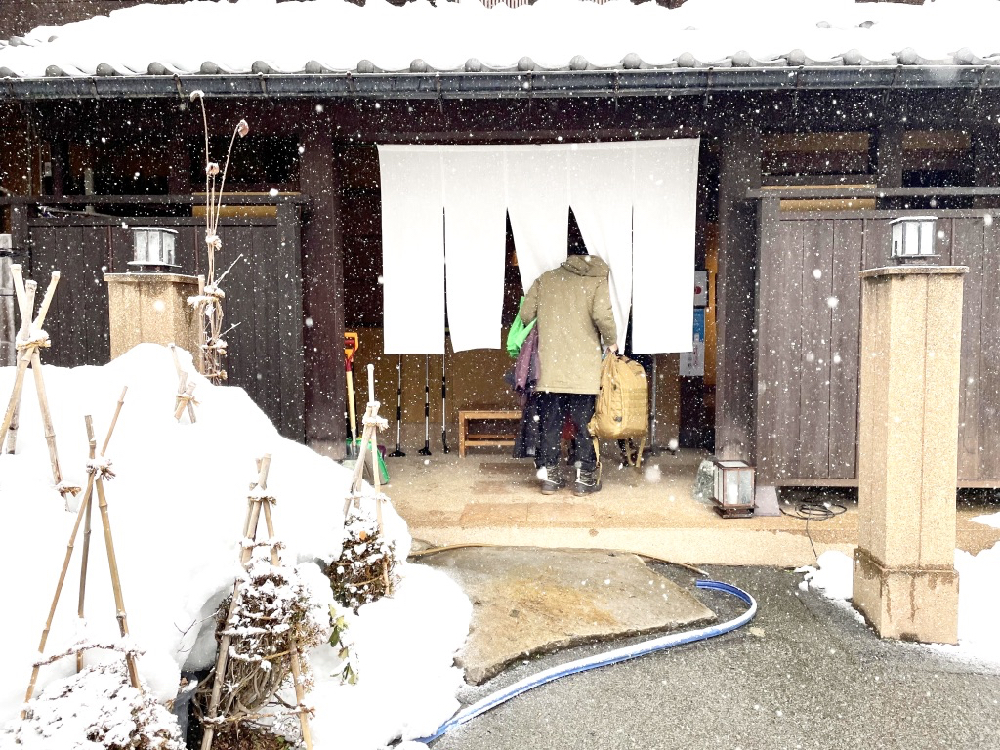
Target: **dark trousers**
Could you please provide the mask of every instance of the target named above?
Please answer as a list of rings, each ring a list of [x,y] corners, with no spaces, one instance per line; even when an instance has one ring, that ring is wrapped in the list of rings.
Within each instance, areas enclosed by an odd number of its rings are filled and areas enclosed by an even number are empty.
[[[597,460],[588,424],[594,414],[595,404],[595,396],[578,394],[548,393],[538,393],[538,409],[541,420],[541,455],[545,466],[559,465],[562,430],[566,417],[571,421],[575,429],[573,455],[583,471],[595,471]]]

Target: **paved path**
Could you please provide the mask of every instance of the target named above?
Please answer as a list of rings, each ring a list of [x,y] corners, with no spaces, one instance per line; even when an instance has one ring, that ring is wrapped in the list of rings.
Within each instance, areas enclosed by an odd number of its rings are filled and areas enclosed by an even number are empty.
[[[771,567],[706,567],[712,576],[742,587],[756,596],[761,610],[753,622],[735,633],[567,678],[520,696],[434,742],[433,750],[620,749],[664,750],[820,748],[824,750],[883,748],[914,750],[937,748],[988,750],[1000,747],[1000,667],[967,663],[922,646],[879,641],[850,611],[798,587],[802,575]],[[468,688],[461,698],[468,703],[537,671],[608,647],[586,646],[554,654],[515,667],[478,688]],[[742,606],[720,593],[698,592],[724,621]],[[656,566],[677,581],[691,583],[691,575],[682,569]]]

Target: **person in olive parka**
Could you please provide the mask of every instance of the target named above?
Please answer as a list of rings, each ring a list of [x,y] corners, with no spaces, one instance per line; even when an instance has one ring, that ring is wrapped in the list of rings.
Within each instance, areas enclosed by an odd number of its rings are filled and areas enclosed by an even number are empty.
[[[553,494],[567,484],[560,461],[562,426],[568,417],[576,428],[574,441],[577,472],[573,489],[575,496],[596,492],[602,488],[597,471],[597,460],[588,426],[594,412],[596,395],[600,392],[600,376],[603,348],[616,352],[617,331],[610,300],[608,275],[610,269],[602,259],[589,255],[574,217],[570,209],[567,259],[559,268],[548,271],[536,279],[525,296],[520,313],[523,323],[537,320],[540,375],[536,388],[541,418],[541,458],[547,472],[540,489],[543,494]]]

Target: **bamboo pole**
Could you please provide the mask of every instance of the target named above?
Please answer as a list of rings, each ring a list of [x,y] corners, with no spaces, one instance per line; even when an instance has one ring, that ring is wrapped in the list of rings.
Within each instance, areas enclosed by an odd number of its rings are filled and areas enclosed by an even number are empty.
[[[308,709],[304,706],[305,692],[302,682],[302,674],[298,644],[293,642],[291,650],[290,659],[301,731],[307,750],[312,750],[312,743],[311,730],[308,719]],[[280,562],[277,549],[273,542],[275,537],[271,509],[271,500],[265,495],[260,501],[263,508],[269,538],[272,542],[271,551],[271,564],[277,566]],[[271,458],[269,453],[260,462],[261,469],[259,473],[258,486],[265,491]]]
[[[120,633],[123,638],[128,636],[129,632],[119,572],[115,554],[108,510],[104,489],[103,478],[97,478],[96,485],[104,532],[106,550],[116,608],[116,619],[118,620]],[[131,685],[142,693],[143,689],[139,678],[135,655],[134,651],[127,651],[125,657]]]
[[[199,302],[195,309],[198,317],[198,342],[199,346],[198,369],[200,374],[204,375],[206,370],[207,344],[207,340],[205,330],[205,308],[203,302]],[[199,298],[204,298],[205,280],[205,276],[200,274],[197,278],[198,280],[198,292]]]
[[[78,618],[83,621],[85,614],[85,597],[89,558],[89,553],[91,534],[92,504],[89,500],[89,493],[86,500],[86,511],[85,515],[78,603]],[[91,415],[86,415],[85,419],[89,445],[89,457],[92,462],[96,459],[96,439]],[[78,651],[76,658],[76,668],[78,673],[83,669],[83,651]],[[88,487],[89,491],[93,487]]]
[[[297,705],[301,731],[307,750],[312,750],[312,742],[311,731],[308,719],[308,709],[304,706],[305,692],[302,683],[302,679],[298,645],[293,643],[290,660]]]
[[[44,296],[38,312],[32,325],[37,329],[42,328],[61,276],[60,271],[54,270],[51,275],[51,279]]]
[[[48,401],[39,354],[36,347],[31,351],[31,365],[45,432],[45,436],[48,447],[53,478],[56,485],[60,485],[62,481],[62,475],[59,460],[55,432]]]

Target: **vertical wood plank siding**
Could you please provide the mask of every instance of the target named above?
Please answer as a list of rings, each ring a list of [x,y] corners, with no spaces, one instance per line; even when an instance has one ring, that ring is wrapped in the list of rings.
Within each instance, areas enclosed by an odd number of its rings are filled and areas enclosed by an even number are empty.
[[[757,464],[762,483],[782,484],[856,481],[860,305],[860,270],[887,265],[891,220],[900,216],[895,212],[784,212],[762,210],[758,330]],[[984,219],[985,210],[939,211],[937,250],[942,264],[969,266],[964,293],[959,442],[959,481],[1000,486],[1000,307],[995,303],[1000,286],[1000,231]]]
[[[223,336],[230,345],[226,365],[230,384],[242,388],[262,408],[283,436],[302,441],[305,437],[304,412],[302,277],[299,253],[299,220],[294,205],[282,204],[275,219],[223,219],[219,226],[223,247],[216,272],[221,274],[242,254],[222,284],[227,293],[223,330],[237,324]],[[132,255],[132,235],[127,226],[157,225],[177,229],[177,262],[181,273],[195,274],[203,269],[204,260],[198,261],[205,229],[199,219],[152,219],[137,220],[75,216],[62,218],[29,220],[32,274],[43,292],[53,268],[63,274],[45,325],[54,343],[44,356],[45,362],[61,366],[98,365],[106,363],[110,356],[107,288],[103,278],[104,271],[127,272]]]

